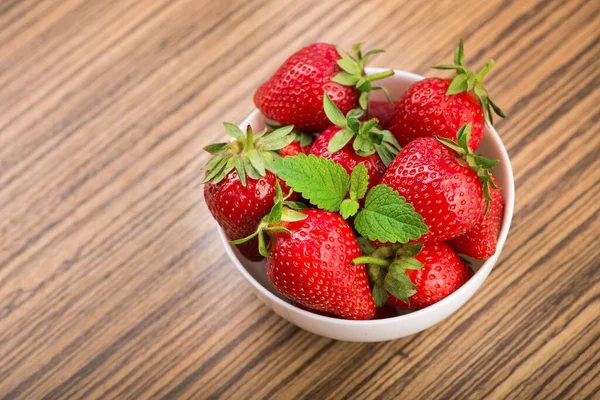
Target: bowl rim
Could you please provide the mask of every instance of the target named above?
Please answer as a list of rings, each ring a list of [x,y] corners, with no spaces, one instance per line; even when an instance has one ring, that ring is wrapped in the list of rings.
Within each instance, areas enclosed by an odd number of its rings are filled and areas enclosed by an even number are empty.
[[[253,287],[272,301],[292,313],[298,313],[310,319],[324,323],[334,323],[338,325],[358,326],[363,325],[382,325],[392,322],[410,322],[414,319],[420,319],[430,314],[437,314],[438,309],[444,308],[451,303],[453,298],[458,296],[462,292],[467,291],[469,286],[475,285],[476,277],[491,272],[504,246],[509,232],[514,210],[514,174],[506,148],[495,128],[486,121],[486,127],[492,133],[491,138],[500,151],[500,164],[504,165],[508,174],[508,184],[502,188],[505,202],[503,221],[498,240],[495,254],[484,262],[477,272],[462,286],[444,299],[425,308],[413,311],[407,314],[376,320],[353,320],[329,317],[304,310],[289,303],[275,295],[256,280],[245,268],[235,254],[222,229],[217,225],[219,235],[224,245],[227,254],[239,271]],[[394,75],[388,78],[400,77],[414,81],[425,80],[424,76],[400,70],[394,69]],[[246,125],[260,113],[259,109],[254,109],[239,126],[243,130]],[[364,70],[369,74],[373,74],[386,71],[386,68],[368,67]]]

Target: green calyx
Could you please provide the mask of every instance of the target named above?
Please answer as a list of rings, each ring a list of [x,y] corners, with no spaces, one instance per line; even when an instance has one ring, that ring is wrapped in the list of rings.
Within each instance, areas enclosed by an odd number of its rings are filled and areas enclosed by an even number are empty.
[[[279,156],[277,151],[289,144],[296,138],[292,132],[293,126],[282,127],[269,132],[265,129],[255,133],[249,125],[245,136],[237,125],[229,123],[223,123],[228,134],[236,140],[208,145],[203,148],[213,156],[202,169],[208,171],[202,183],[210,182],[216,184],[225,178],[229,172],[235,169],[242,185],[246,186],[247,177],[257,180],[265,176],[267,170],[276,174],[274,162]]]
[[[486,120],[493,124],[493,111],[500,117],[505,118],[504,112],[492,101],[483,85],[483,80],[494,64],[494,60],[490,59],[481,70],[476,74],[467,69],[464,62],[464,51],[463,40],[461,37],[459,45],[454,54],[454,64],[444,65],[438,65],[431,68],[442,70],[455,70],[457,74],[448,88],[447,95],[452,95],[466,91],[470,92],[473,91],[481,106]]]
[[[301,202],[292,202],[286,200],[292,195],[292,190],[284,197],[278,180],[276,183],[276,194],[274,200],[274,204],[269,214],[264,217],[259,224],[256,231],[252,234],[244,238],[230,241],[231,244],[237,245],[248,241],[258,236],[259,252],[263,257],[268,257],[269,253],[267,248],[265,235],[269,232],[275,232],[273,231],[284,232],[290,234],[289,230],[279,224],[283,221],[286,222],[300,221],[308,217],[300,211],[307,207]]]
[[[401,149],[399,144],[391,132],[381,129],[376,118],[365,121],[359,121],[365,112],[359,108],[350,110],[345,117],[343,114],[325,91],[323,101],[324,111],[331,122],[342,129],[335,134],[328,144],[328,151],[331,155],[340,150],[354,138],[353,145],[355,153],[361,156],[370,156],[376,152],[380,157],[386,166],[388,166]]]
[[[314,134],[302,132],[296,129],[293,129],[290,134],[294,136],[293,142],[298,142],[302,148],[311,145],[314,140]],[[266,119],[265,120],[265,124],[272,130],[275,130],[284,127]]]
[[[489,170],[498,164],[499,160],[491,160],[481,156],[475,155],[468,145],[471,135],[472,124],[470,122],[469,124],[461,126],[457,133],[457,138],[456,142],[446,138],[440,137],[437,138],[441,143],[455,151],[467,162],[469,166],[478,176],[482,184],[483,194],[486,201],[485,213],[487,213],[491,199],[490,192],[490,187],[493,189],[498,189],[493,180]]]
[[[394,75],[394,71],[390,70],[368,76],[364,73],[364,68],[369,57],[375,54],[385,52],[381,49],[377,49],[371,50],[364,54],[362,52],[362,44],[359,43],[352,46],[352,55],[347,54],[340,47],[336,46],[336,50],[341,58],[336,63],[343,69],[331,79],[335,82],[347,86],[353,86],[360,92],[359,101],[360,107],[368,112],[368,94],[373,90],[384,90],[389,102],[392,103],[390,95],[386,88],[379,86],[373,86],[372,82]]]
[[[395,244],[375,247],[365,239],[361,237],[358,240],[364,255],[353,260],[353,265],[362,264],[366,264],[369,279],[372,285],[372,293],[376,306],[380,307],[386,304],[388,297],[388,293],[410,305],[410,297],[416,293],[416,287],[405,272],[408,270],[418,270],[424,265],[415,258],[423,248],[423,244],[404,244],[406,245]]]

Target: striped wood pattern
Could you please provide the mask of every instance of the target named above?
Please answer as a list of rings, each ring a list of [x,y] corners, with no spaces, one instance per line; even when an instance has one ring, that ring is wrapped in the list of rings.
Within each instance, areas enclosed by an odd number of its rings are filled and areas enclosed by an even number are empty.
[[[341,1],[75,0],[0,0],[0,398],[81,398],[344,398],[459,399],[600,398],[600,242],[600,107],[600,2],[587,0],[536,1]],[[431,75],[430,65],[448,61],[460,35],[466,38],[468,63],[481,66],[490,55],[498,61],[486,83],[509,118],[496,124],[511,154],[516,176],[517,198],[513,227],[499,264],[476,296],[451,318],[421,334],[388,343],[358,344],[337,342],[309,334],[282,320],[256,299],[226,257],[203,201],[200,168],[208,157],[200,148],[225,136],[220,121],[240,122],[252,109],[252,91],[294,50],[313,41],[331,41],[347,46],[359,41],[388,50],[370,65],[387,66]]]

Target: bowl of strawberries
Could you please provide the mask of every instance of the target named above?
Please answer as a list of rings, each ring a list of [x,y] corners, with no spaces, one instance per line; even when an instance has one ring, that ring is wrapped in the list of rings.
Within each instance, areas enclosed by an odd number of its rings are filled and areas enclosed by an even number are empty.
[[[491,100],[481,81],[493,65],[492,59],[476,74],[465,67],[462,39],[454,54],[454,63],[433,68],[454,71],[454,76],[428,78],[398,70],[365,67],[368,58],[382,50],[362,51],[361,45],[354,45],[349,53],[332,44],[314,43],[293,54],[254,94],[256,109],[238,126],[227,122],[223,126],[232,139],[204,147],[213,156],[205,166],[204,193],[207,207],[219,225],[219,233],[229,257],[256,295],[281,317],[310,332],[337,340],[367,342],[391,340],[420,332],[443,320],[464,305],[483,283],[496,263],[507,237],[514,208],[514,181],[508,153],[493,125],[493,114],[505,115]]]

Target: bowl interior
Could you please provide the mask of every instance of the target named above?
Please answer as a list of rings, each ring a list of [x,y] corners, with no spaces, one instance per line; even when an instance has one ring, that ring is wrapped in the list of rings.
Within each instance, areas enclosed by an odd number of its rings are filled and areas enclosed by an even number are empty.
[[[506,151],[496,131],[487,124],[483,140],[477,152],[491,159],[497,159],[501,161],[492,171],[502,188],[506,203],[503,224],[498,243],[496,255],[486,261],[482,261],[468,258],[476,275],[482,273],[486,276],[479,280],[479,284],[490,272],[503,246],[507,236],[513,212],[514,192],[514,185],[512,171]],[[293,312],[308,313],[290,304],[288,300],[274,289],[269,282],[265,273],[264,262],[252,262],[241,256],[236,247],[229,244],[221,230],[219,229],[224,245],[230,249],[235,256],[233,260],[240,271],[259,292],[274,301]],[[381,81],[384,86],[388,88],[393,100],[398,99],[411,84],[424,78],[418,75],[401,71],[396,71],[395,75]],[[251,125],[254,130],[262,130],[265,126],[265,121],[259,111],[255,109],[240,126],[244,130],[247,125]],[[402,319],[404,314],[412,314],[421,313],[425,310],[413,311],[405,310],[398,310],[400,315],[392,319]],[[378,100],[385,100],[385,95],[380,91],[375,91],[372,98]],[[373,74],[386,70],[382,68],[367,68],[367,74]],[[315,318],[332,320],[339,324],[340,320],[309,313]],[[447,299],[453,296],[456,292],[437,304],[426,308],[438,307]],[[374,323],[378,321],[347,321],[353,323]],[[471,278],[460,290],[461,290],[475,279]]]

